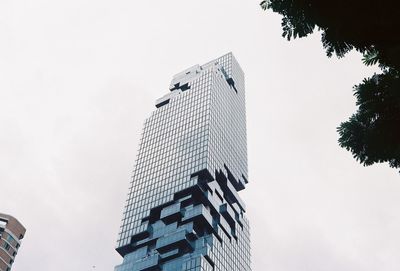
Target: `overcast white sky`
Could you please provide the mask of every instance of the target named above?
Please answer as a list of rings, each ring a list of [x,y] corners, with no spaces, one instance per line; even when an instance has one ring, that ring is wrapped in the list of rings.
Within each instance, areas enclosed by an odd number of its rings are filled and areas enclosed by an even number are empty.
[[[202,0],[137,1],[131,0],[72,0],[66,1],[44,0],[2,0],[0,7],[0,211],[14,215],[28,228],[12,271],[31,271],[110,270],[122,260],[114,249],[126,194],[144,120],[154,108],[154,101],[166,93],[173,75],[190,66],[204,63],[232,50],[246,73],[248,136],[250,183],[242,195],[247,204],[252,236],[253,269],[280,271],[396,271],[400,270],[400,173],[384,164],[365,168],[357,163],[349,153],[338,146],[336,127],[355,111],[355,101],[352,95],[352,86],[377,69],[362,66],[360,55],[353,53],[340,60],[326,58],[317,34],[305,39],[288,42],[281,37],[280,17],[272,12],[263,12],[258,5],[259,0]]]

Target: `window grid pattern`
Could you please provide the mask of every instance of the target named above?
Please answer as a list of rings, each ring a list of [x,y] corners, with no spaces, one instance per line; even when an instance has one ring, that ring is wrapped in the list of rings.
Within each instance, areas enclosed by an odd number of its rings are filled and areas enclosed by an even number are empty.
[[[209,129],[208,125],[209,119],[210,96],[213,76],[211,69],[205,71],[199,77],[192,82],[190,91],[183,92],[166,105],[155,110],[145,123],[128,197],[126,204],[119,236],[118,247],[129,244],[131,236],[146,229],[148,224],[140,222],[148,215],[151,208],[165,203],[172,200],[174,193],[195,184],[189,179],[191,174],[206,167],[208,136]]]
[[[235,85],[237,89],[237,94],[227,83],[223,73],[217,70],[214,84],[215,84],[211,97],[210,118],[210,138],[208,158],[209,163],[208,167],[212,169],[224,169],[225,164],[233,174],[235,178],[239,179],[248,178],[247,173],[247,150],[246,127],[245,97],[244,86],[244,75],[235,59],[229,55],[225,55],[216,61],[221,65],[218,69],[226,69],[226,74],[235,78]]]

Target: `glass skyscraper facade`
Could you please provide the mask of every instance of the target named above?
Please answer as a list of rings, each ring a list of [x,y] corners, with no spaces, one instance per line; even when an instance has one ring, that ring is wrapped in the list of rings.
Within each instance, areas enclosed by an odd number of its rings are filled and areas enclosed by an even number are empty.
[[[123,263],[115,267],[115,271],[161,270],[170,271],[250,271],[250,247],[249,224],[245,214],[245,205],[238,195],[239,191],[245,188],[247,181],[247,153],[244,74],[231,52],[202,66],[196,65],[174,76],[169,88],[170,92],[156,101],[156,109],[145,122],[131,184],[127,199],[116,249],[123,257]]]

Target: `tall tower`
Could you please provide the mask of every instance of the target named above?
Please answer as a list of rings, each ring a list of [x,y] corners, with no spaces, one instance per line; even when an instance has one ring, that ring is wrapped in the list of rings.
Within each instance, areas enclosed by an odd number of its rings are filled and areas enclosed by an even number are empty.
[[[250,271],[250,250],[249,225],[245,213],[245,205],[238,195],[247,182],[247,153],[244,74],[231,52],[202,66],[196,65],[174,76],[170,86],[170,92],[156,101],[156,109],[145,123],[131,184],[124,212],[116,250],[124,257],[123,263],[115,268],[115,271],[131,271],[152,270],[175,271]]]

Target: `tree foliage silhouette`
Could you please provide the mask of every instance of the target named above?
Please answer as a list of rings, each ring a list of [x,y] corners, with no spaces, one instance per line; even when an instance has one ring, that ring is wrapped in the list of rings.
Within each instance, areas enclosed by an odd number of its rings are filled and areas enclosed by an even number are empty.
[[[400,2],[393,0],[382,0],[378,1],[366,0],[340,0],[332,1],[310,0],[267,0],[261,2],[261,7],[283,15],[282,21],[283,37],[288,39],[305,37],[317,30],[322,31],[321,41],[328,57],[335,55],[340,58],[345,56],[348,52],[354,49],[363,54],[363,64],[368,65],[378,64],[382,72],[364,80],[353,88],[356,99],[357,111],[337,128],[339,135],[339,145],[352,152],[354,158],[366,166],[382,162],[388,162],[391,167],[400,168],[400,37],[399,33],[400,27],[399,12]]]

